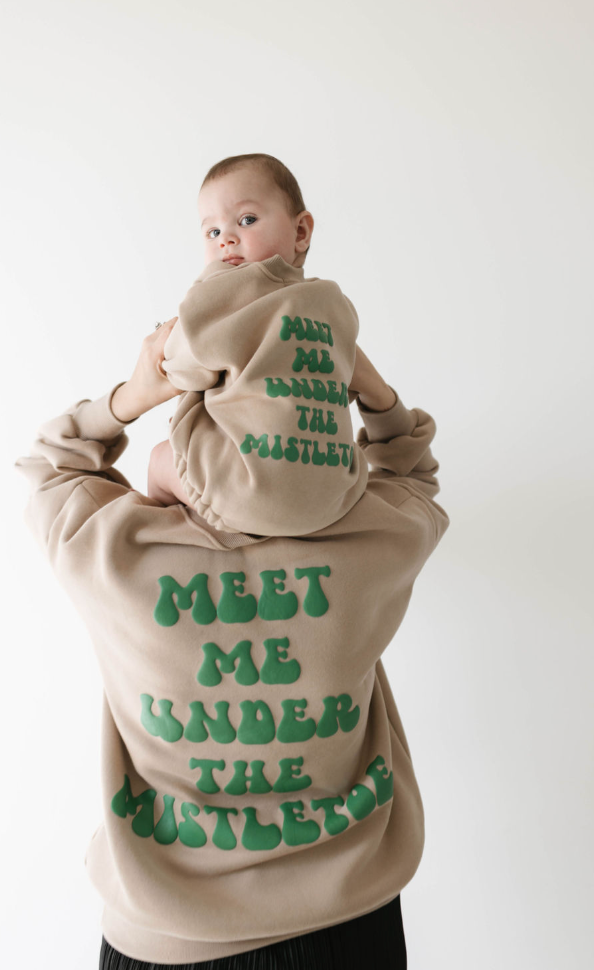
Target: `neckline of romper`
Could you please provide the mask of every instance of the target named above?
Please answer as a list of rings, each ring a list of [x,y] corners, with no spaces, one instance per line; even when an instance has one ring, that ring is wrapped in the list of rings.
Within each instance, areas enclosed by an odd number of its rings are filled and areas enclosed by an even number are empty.
[[[240,272],[248,267],[256,266],[265,275],[278,282],[287,283],[304,282],[304,267],[296,267],[286,262],[280,254],[276,254],[264,260],[256,262],[252,261],[246,261],[236,266],[224,263],[219,260],[214,260],[206,265],[197,279],[197,282],[201,282],[209,278],[233,272]]]

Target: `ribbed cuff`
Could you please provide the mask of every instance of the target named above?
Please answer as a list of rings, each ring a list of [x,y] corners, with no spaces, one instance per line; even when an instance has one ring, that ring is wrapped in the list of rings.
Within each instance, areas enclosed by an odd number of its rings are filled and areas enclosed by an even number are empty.
[[[389,385],[394,392],[396,399],[393,405],[386,411],[376,412],[369,410],[357,398],[357,405],[364,424],[369,442],[385,441],[400,435],[410,435],[418,423],[418,415],[416,411],[407,409],[402,402],[394,388]]]
[[[81,440],[92,440],[105,441],[113,439],[128,425],[135,422],[137,418],[124,422],[117,419],[111,408],[111,402],[116,390],[126,382],[120,382],[101,397],[92,401],[88,400],[82,401],[73,416],[76,422]]]

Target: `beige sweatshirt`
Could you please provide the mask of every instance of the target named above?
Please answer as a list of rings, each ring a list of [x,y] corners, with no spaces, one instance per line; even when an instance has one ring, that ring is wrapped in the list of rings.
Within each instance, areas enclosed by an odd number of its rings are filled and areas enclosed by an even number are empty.
[[[184,390],[168,430],[176,468],[190,503],[211,524],[222,530],[263,535],[300,535],[315,531],[349,511],[366,489],[367,466],[360,449],[354,444],[348,391],[354,367],[358,321],[355,309],[334,281],[304,277],[304,271],[276,255],[260,262],[246,262],[236,266],[215,261],[207,265],[179,306],[178,319],[166,343],[163,368],[173,385]]]
[[[29,455],[15,462],[31,487],[25,518],[89,630],[103,678],[102,767],[103,820],[92,837],[85,860],[90,878],[104,900],[103,934],[114,947],[134,959],[163,963],[195,962],[245,951],[363,915],[397,896],[418,868],[424,845],[424,812],[407,741],[381,659],[405,615],[416,577],[448,527],[448,516],[436,502],[438,465],[429,449],[435,433],[434,420],[420,408],[408,410],[399,398],[389,411],[377,414],[361,409],[365,425],[357,439],[371,470],[365,492],[347,513],[311,536],[260,538],[217,530],[184,504],[166,507],[134,489],[115,466],[129,439],[109,406],[116,386],[97,400],[82,399],[42,425]]]

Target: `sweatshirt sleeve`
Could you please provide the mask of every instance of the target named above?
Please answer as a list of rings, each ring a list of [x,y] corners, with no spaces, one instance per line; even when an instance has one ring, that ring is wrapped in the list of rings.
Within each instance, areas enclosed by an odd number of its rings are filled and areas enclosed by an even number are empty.
[[[122,429],[137,420],[123,422],[116,418],[111,408],[111,400],[122,381],[97,400],[85,399],[75,402],[60,416],[50,419],[39,427],[30,455],[16,459],[14,465],[28,480],[30,492],[25,511],[25,520],[39,543],[46,549],[51,560],[55,558],[60,545],[76,532],[97,509],[133,491],[129,482],[113,465],[126,449],[129,439]]]
[[[203,391],[212,387],[217,383],[220,377],[220,372],[209,369],[200,363],[193,352],[192,347],[184,329],[181,317],[184,306],[183,302],[180,307],[180,316],[174,325],[164,347],[164,359],[162,367],[169,380],[175,387],[184,391]]]
[[[413,515],[421,532],[426,531],[433,537],[433,545],[437,544],[449,526],[449,518],[445,511],[434,499],[441,489],[436,475],[440,467],[430,448],[436,432],[435,420],[421,408],[407,409],[393,387],[396,398],[394,403],[388,411],[378,412],[369,411],[357,398],[358,408],[365,425],[359,430],[357,440],[370,466],[368,488],[374,489],[390,504],[404,510],[403,505],[407,502],[406,515]]]
[[[178,307],[178,318],[164,346],[164,359],[162,367],[172,385],[184,391],[201,392],[217,385],[224,370],[229,367],[237,349],[237,322],[236,314],[261,293],[262,279],[257,264],[248,263],[237,277],[236,269],[215,260],[208,264],[202,275],[195,280]],[[212,366],[215,359],[220,366]]]

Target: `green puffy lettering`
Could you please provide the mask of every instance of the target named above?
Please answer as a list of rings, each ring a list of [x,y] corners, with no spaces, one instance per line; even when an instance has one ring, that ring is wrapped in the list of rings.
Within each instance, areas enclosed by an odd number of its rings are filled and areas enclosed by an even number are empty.
[[[291,389],[282,378],[267,378],[264,379],[266,384],[266,395],[272,398],[285,397],[291,395]]]
[[[313,321],[318,330],[318,334],[320,342],[328,343],[328,336],[326,330],[323,328],[326,326],[318,321]]]
[[[257,601],[252,594],[244,594],[245,572],[225,572],[219,575],[224,588],[217,609],[218,618],[223,622],[228,623],[249,622],[255,617],[257,610]]]
[[[336,442],[327,442],[327,452],[326,461],[329,466],[338,466],[340,462],[340,456],[336,452]]]
[[[228,719],[229,701],[218,701],[213,704],[217,715],[216,719],[206,714],[203,701],[194,701],[189,704],[191,716],[184,730],[184,736],[188,741],[199,742],[205,741],[210,735],[217,743],[230,743],[236,739],[236,732]],[[208,725],[208,731],[204,722]]]
[[[352,731],[358,723],[360,715],[360,709],[357,704],[351,711],[352,699],[348,693],[342,693],[337,697],[329,695],[323,698],[324,712],[317,726],[317,736],[322,737],[330,737],[337,733],[339,727],[345,733]]]
[[[326,433],[331,434],[336,434],[338,430],[338,427],[334,417],[334,412],[330,411],[326,411]]]
[[[296,347],[295,358],[292,365],[292,369],[297,372],[302,370],[306,364],[310,373],[319,371],[323,373],[331,373],[334,369],[334,363],[330,357],[329,351],[325,350],[320,350],[320,358],[318,355],[318,351],[315,347],[309,351],[304,350],[301,346]]]
[[[144,728],[154,737],[159,737],[168,742],[173,743],[180,739],[183,733],[183,726],[171,713],[172,701],[165,699],[158,700],[160,715],[152,714],[152,706],[154,699],[150,694],[142,693],[141,698],[141,713],[140,720]]]
[[[287,743],[308,741],[315,733],[317,727],[313,718],[305,718],[304,709],[307,705],[307,699],[301,699],[289,699],[281,700],[281,705],[284,713],[278,728],[277,735],[279,741]]]
[[[298,398],[302,397],[306,399],[312,399],[313,393],[307,378],[295,379],[297,378],[291,378],[291,395]]]
[[[300,439],[300,443],[304,446],[301,455],[301,462],[304,464],[309,464],[310,462],[309,447],[312,443],[310,439]]]
[[[247,744],[266,744],[271,742],[275,735],[275,721],[268,706],[263,700],[242,700],[239,705],[242,712],[242,719],[237,732],[237,738],[240,743]],[[262,717],[257,717],[259,712]]]
[[[201,847],[206,843],[207,839],[206,833],[198,823],[193,821],[189,816],[198,816],[200,810],[198,806],[185,800],[181,805],[181,810],[184,821],[179,824],[178,831],[179,841],[186,846],[194,848]]]
[[[253,434],[247,433],[239,449],[242,454],[250,454],[253,449],[258,445],[258,457],[269,457],[270,453],[267,434],[262,434],[257,439]]]
[[[179,610],[188,610],[192,605],[192,594],[197,593],[192,610],[192,618],[197,624],[208,625],[216,619],[216,610],[208,591],[208,574],[201,573],[195,575],[186,586],[181,586],[173,577],[166,575],[158,578],[161,591],[153,616],[156,622],[160,625],[166,627],[174,625],[179,617]],[[174,594],[177,598],[177,608],[173,600]]]
[[[298,422],[298,428],[301,430],[306,430],[308,426],[307,418],[307,414],[310,410],[310,406],[301,406],[297,405],[296,410],[301,413]]]
[[[284,455],[287,461],[296,462],[299,458],[299,451],[297,447],[298,438],[291,436],[288,439],[288,444],[284,451]]]
[[[297,316],[293,319],[286,315],[282,315],[282,323],[280,331],[280,340],[288,341],[293,333],[297,340],[303,340],[305,337],[305,329],[301,318]]]
[[[239,760],[233,762],[234,774],[230,782],[225,786],[224,790],[227,794],[236,795],[244,795],[248,790],[252,793],[261,794],[266,794],[272,791],[272,787],[266,778],[263,771],[265,764],[264,760],[255,760],[250,762],[251,775],[247,775],[248,762]]]
[[[257,614],[263,619],[271,621],[288,619],[295,615],[299,606],[296,594],[290,591],[284,593],[286,574],[284,568],[276,570],[265,570],[259,573],[262,583],[262,591],[258,601]]]
[[[173,805],[175,800],[173,796],[166,794],[163,795],[164,807],[161,817],[154,828],[153,837],[158,843],[166,845],[171,844],[176,841],[178,834],[177,826],[173,809]]]
[[[199,768],[201,771],[201,776],[196,782],[196,786],[201,792],[209,794],[220,792],[220,788],[214,779],[212,773],[214,769],[220,770],[224,770],[226,765],[223,759],[218,760],[189,758],[189,767],[192,769]]]
[[[286,802],[280,804],[284,817],[282,832],[283,840],[285,844],[294,846],[314,842],[319,838],[320,832],[320,828],[314,820],[302,821],[304,805],[302,801]]]
[[[335,807],[344,805],[344,799],[339,796],[329,796],[318,799],[311,799],[310,806],[314,811],[320,808],[324,811],[324,829],[331,835],[338,835],[348,827],[349,821],[347,817],[336,813]]]
[[[322,616],[327,610],[329,605],[326,597],[321,587],[320,576],[330,577],[330,568],[328,565],[321,567],[312,567],[296,568],[294,573],[296,578],[299,579],[306,577],[308,580],[308,587],[303,604],[304,611],[311,616]]]
[[[111,802],[111,808],[114,813],[120,817],[125,818],[128,813],[133,814],[136,810],[136,800],[133,796],[128,775],[126,773],[124,779],[124,784],[120,790],[113,795]]]
[[[229,850],[235,848],[237,844],[237,840],[232,830],[228,817],[231,814],[238,815],[238,810],[234,808],[228,808],[220,806],[214,806],[204,805],[204,812],[209,813],[215,813],[216,817],[216,824],[212,838],[213,843],[219,848],[225,850]]]
[[[342,465],[349,468],[350,462],[350,444],[339,443],[338,446],[342,452]]]
[[[203,644],[202,648],[205,655],[203,662],[197,674],[197,680],[204,686],[215,686],[221,682],[222,678],[221,671],[226,674],[234,672],[237,663],[238,665],[235,675],[236,682],[243,685],[250,685],[258,681],[258,672],[251,656],[252,643],[248,640],[242,640],[228,653],[224,652],[216,643],[210,642]]]
[[[326,401],[328,396],[328,392],[326,386],[323,382],[316,378],[312,378],[311,383],[313,391],[313,396],[316,401]]]
[[[363,784],[357,784],[353,789],[347,798],[346,803],[347,808],[356,820],[360,820],[364,818],[372,812],[376,806],[376,799],[372,792]]]
[[[284,758],[279,761],[279,765],[281,772],[273,787],[274,791],[279,792],[286,792],[302,790],[308,787],[312,784],[312,778],[308,775],[301,775],[301,768],[305,759],[301,756],[292,758]]]
[[[394,790],[393,777],[393,772],[389,773],[384,759],[381,755],[377,755],[375,759],[368,765],[366,772],[372,779],[376,790],[377,804],[381,805],[388,801],[393,795]]]
[[[306,326],[305,336],[308,341],[315,342],[319,342],[319,333],[318,329],[314,324],[311,319],[304,317],[304,319]]]
[[[283,448],[281,442],[281,435],[275,433],[274,438],[274,444],[271,450],[271,457],[276,460],[283,459]]]
[[[261,682],[269,684],[285,684],[292,683],[299,679],[301,668],[299,662],[295,659],[287,660],[278,658],[286,658],[289,641],[288,637],[282,638],[269,638],[264,641],[264,645],[267,655],[260,671]]]
[[[309,430],[313,432],[318,432],[322,433],[325,431],[325,427],[323,415],[324,413],[322,409],[314,407],[312,410],[312,416],[309,425]],[[307,422],[305,426],[307,428]]]
[[[111,807],[115,814],[124,818],[128,815],[134,815],[132,826],[134,833],[143,838],[150,837],[154,829],[154,802],[157,794],[156,790],[151,788],[147,789],[134,798],[128,775],[125,774],[123,788],[112,797]],[[142,809],[137,815],[138,808]]]
[[[318,466],[326,464],[326,454],[319,451],[318,441],[315,438],[313,442],[313,447],[312,460],[313,464]]]
[[[309,351],[305,351],[301,346],[296,347],[295,358],[292,365],[292,369],[297,372],[301,371],[306,364],[309,372],[317,372],[320,368],[318,352],[315,348]]]
[[[140,807],[140,812],[134,818],[132,822],[132,829],[134,833],[143,838],[149,837],[154,832],[154,803],[157,794],[154,789],[147,789],[137,796],[137,802]]]
[[[328,388],[327,397],[328,402],[332,404],[338,404],[340,401],[340,393],[337,389],[337,382],[333,380],[328,380],[327,383]]]
[[[242,810],[246,818],[246,820],[242,834],[242,844],[246,849],[255,851],[270,850],[276,848],[279,844],[281,840],[281,831],[277,825],[273,823],[266,825],[261,825],[256,818],[256,809],[253,807],[244,807]]]

